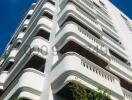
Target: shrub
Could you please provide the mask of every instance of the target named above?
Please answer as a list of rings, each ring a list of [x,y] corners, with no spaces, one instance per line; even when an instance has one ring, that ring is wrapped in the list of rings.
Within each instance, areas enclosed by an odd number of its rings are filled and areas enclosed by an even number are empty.
[[[100,89],[96,90],[89,89],[89,88],[84,85],[79,83],[80,82],[72,81],[67,84],[67,88],[68,88],[72,95],[72,99],[75,100],[112,100],[106,91]]]

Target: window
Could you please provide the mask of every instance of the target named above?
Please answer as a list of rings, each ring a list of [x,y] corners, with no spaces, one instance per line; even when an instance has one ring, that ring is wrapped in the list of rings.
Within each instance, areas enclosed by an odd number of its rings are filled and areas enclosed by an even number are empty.
[[[40,36],[48,40],[49,40],[50,34],[50,33],[44,30],[40,29],[36,35],[36,36]]]

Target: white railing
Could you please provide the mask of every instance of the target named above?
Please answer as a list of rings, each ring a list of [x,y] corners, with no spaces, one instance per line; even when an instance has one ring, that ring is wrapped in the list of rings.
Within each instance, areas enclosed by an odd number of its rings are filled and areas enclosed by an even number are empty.
[[[71,80],[67,80],[67,76],[68,77],[72,75],[76,75],[75,76],[80,78],[81,79],[86,82],[88,82],[87,85],[88,83],[91,88],[94,82],[94,87],[96,83],[97,88],[98,87],[104,88],[113,92],[110,92],[115,95],[116,94],[117,94],[119,98],[123,96],[122,91],[120,85],[120,80],[118,78],[99,66],[87,59],[76,53],[71,52],[67,52],[69,53],[64,54],[57,63],[53,66],[52,70],[52,74],[54,78],[51,80],[56,83],[56,82],[60,82],[60,81],[60,79],[64,86],[64,84],[68,82],[66,81],[71,81],[72,79]],[[62,86],[58,86],[59,88]],[[58,83],[60,84],[62,83]]]
[[[67,35],[71,35],[69,34],[73,35],[73,33],[76,37],[76,34],[78,38],[78,36],[85,42],[83,43],[89,42],[85,45],[88,45],[87,48],[92,51],[97,53],[98,56],[98,54],[105,59],[108,58],[107,61],[109,58],[108,51],[108,47],[102,42],[101,41],[99,38],[100,38],[100,34],[97,33],[97,35],[96,33],[97,37],[93,35],[87,30],[86,30],[77,24],[73,22],[68,22],[64,25],[66,26],[64,27],[59,31],[58,32],[56,35],[57,38],[56,39],[57,42],[61,40],[62,40],[63,36]],[[62,42],[60,45],[62,46]],[[57,45],[59,44],[57,43],[56,43]],[[93,31],[94,33],[94,30]]]
[[[123,88],[122,88],[124,96],[124,100],[132,100],[132,93]]]
[[[94,46],[95,46],[95,48],[97,48],[98,50],[97,50],[97,53],[99,53],[107,58],[109,58],[109,56],[107,55],[108,47],[104,44],[99,39],[90,33],[88,31],[77,25],[78,29],[79,32],[87,37],[86,37],[89,38],[95,44]],[[101,50],[101,51],[98,51],[98,50]],[[102,52],[101,52],[102,51]]]
[[[103,9],[98,7],[95,5],[95,9],[99,12],[103,14],[105,16],[109,18],[111,17],[109,16],[107,11]]]
[[[119,47],[123,49],[125,48],[120,44],[120,43],[116,41],[106,34],[104,33],[105,38],[106,37],[115,44]]]
[[[114,82],[116,78],[111,75],[103,69],[99,67],[99,66],[94,64],[90,61],[86,60],[88,61],[85,61],[81,59],[81,65],[85,67],[85,69],[86,67],[88,71],[89,70],[93,72],[103,78],[111,82]]]
[[[69,12],[70,14],[72,10],[72,13],[76,13],[74,14],[76,18],[77,15],[78,20],[80,20],[85,23],[89,25],[91,25],[91,27],[95,27],[97,30],[101,30],[101,28],[99,24],[98,25],[97,20],[95,16],[90,13],[86,13],[86,12],[79,8],[75,5],[71,3],[70,3],[67,5],[66,6],[60,13],[59,11],[59,19],[63,19],[60,21],[63,22],[62,20],[64,20],[65,15],[66,17],[65,13],[67,12],[68,13]]]
[[[116,63],[127,69],[132,72],[132,67],[130,66],[129,66],[114,56],[111,55],[111,60]]]
[[[97,19],[95,18],[93,18],[95,17],[89,14],[91,13],[87,13],[80,9],[81,8],[76,7],[77,12],[78,11],[86,17],[93,23],[97,25]]]
[[[106,46],[103,44],[102,43],[99,39],[94,36],[86,30],[81,27],[77,25],[78,29],[78,31],[82,33],[84,35],[90,39],[95,43],[99,45],[98,46],[102,48]]]

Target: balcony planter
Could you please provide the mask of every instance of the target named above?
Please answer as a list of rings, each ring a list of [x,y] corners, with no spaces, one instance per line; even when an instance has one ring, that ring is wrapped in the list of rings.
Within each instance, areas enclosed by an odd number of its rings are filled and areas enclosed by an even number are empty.
[[[117,100],[115,99],[123,100],[123,95],[122,90],[120,86],[120,82],[118,78],[111,74],[109,72],[98,66],[92,62],[77,54],[73,52],[74,53],[70,52],[65,54],[60,59],[52,68],[52,89],[55,94],[59,92],[69,81],[74,81],[72,80],[78,81],[83,84],[88,85],[86,86],[92,89],[95,89],[99,87],[104,88],[111,92],[111,94],[110,94],[112,99]]]
[[[75,81],[71,81],[62,89],[63,90],[58,93],[58,94],[69,100],[112,100],[109,95],[108,95],[106,91],[100,90],[96,90],[98,91],[90,89],[84,85],[79,83],[80,82]]]

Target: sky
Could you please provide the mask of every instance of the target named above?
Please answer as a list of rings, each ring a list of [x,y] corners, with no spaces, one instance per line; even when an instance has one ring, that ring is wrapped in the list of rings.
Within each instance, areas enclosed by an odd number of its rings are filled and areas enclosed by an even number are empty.
[[[37,1],[35,0],[0,0],[0,55],[1,55],[3,51],[4,51],[6,46],[10,39],[12,35],[15,31],[19,24],[22,19],[22,17],[26,12],[29,8],[32,3]]]
[[[132,19],[132,11],[131,13],[132,9],[132,0],[110,0],[113,4],[123,12],[128,16],[130,16],[128,17]]]
[[[15,31],[19,24],[22,19],[22,17],[26,12],[29,8],[32,3],[37,1],[35,0],[1,0],[0,7],[0,55],[1,55],[10,39],[12,35]],[[128,16],[132,19],[132,14],[131,12],[132,8],[131,4],[132,6],[132,0],[111,0],[113,4],[114,4],[120,9]]]

